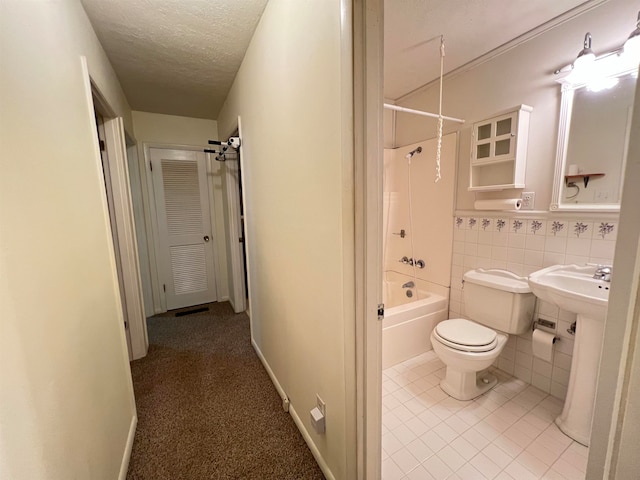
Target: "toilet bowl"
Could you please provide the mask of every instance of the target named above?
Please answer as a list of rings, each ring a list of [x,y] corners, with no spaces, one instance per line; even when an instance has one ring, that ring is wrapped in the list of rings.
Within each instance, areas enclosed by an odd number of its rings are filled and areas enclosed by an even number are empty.
[[[486,371],[496,360],[506,345],[509,334],[523,334],[530,328],[535,304],[535,297],[531,292],[525,277],[520,277],[508,271],[494,269],[490,270],[477,269],[467,272],[464,276],[464,290],[465,310],[470,319],[457,318],[440,322],[431,333],[431,342],[435,353],[446,366],[446,373],[440,384],[443,391],[454,398],[461,400],[470,400],[479,396],[497,385],[497,378]]]
[[[508,339],[507,335],[496,332],[488,328],[465,319],[454,319],[441,322],[432,330],[431,341],[435,353],[447,367],[445,377],[440,384],[443,391],[449,395],[459,400],[470,400],[481,395],[495,386],[497,382],[496,377],[486,372],[478,374],[492,365],[502,351]],[[477,332],[483,329],[488,332],[482,332],[485,338],[480,337],[478,341],[469,340],[469,334],[462,331],[472,329]],[[492,337],[490,342],[482,343],[486,337]],[[460,330],[460,335],[456,335],[456,330]]]

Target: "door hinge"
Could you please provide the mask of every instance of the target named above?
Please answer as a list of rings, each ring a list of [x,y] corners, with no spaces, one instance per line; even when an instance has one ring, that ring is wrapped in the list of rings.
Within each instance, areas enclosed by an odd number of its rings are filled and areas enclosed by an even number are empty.
[[[149,162],[150,166],[150,170],[152,173],[153,169],[152,162]]]
[[[127,321],[124,321],[124,325],[126,330],[128,330],[129,326]]]
[[[105,142],[103,140],[99,140],[99,147],[101,152],[105,151]]]
[[[377,309],[378,315],[378,320],[383,320],[385,311],[384,304],[382,303],[380,304],[378,304],[378,311]]]
[[[166,292],[166,284],[163,284],[163,291]]]

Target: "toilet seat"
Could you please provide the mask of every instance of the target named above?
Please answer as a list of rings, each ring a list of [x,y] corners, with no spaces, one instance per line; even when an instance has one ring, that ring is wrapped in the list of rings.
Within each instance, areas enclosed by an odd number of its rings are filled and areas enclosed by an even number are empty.
[[[439,323],[434,330],[435,337],[440,343],[456,350],[468,352],[488,352],[496,348],[498,341],[497,333],[491,329],[465,319],[450,319]]]

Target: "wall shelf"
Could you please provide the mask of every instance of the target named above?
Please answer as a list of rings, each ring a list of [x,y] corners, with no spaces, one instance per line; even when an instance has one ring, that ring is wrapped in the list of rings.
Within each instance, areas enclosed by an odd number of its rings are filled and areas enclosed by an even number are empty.
[[[603,173],[579,173],[581,174],[569,175],[565,175],[565,182],[566,186],[570,186],[571,184],[575,184],[575,181],[579,179],[583,179],[583,183],[585,188],[587,187],[589,182],[590,178],[598,178],[606,175]]]

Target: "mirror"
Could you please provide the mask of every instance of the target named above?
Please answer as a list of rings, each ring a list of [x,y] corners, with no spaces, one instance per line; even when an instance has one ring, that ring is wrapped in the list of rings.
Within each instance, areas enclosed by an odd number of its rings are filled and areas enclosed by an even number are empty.
[[[562,100],[553,195],[551,210],[594,211],[619,211],[630,130],[637,71],[627,68],[606,76],[600,75],[597,82],[575,84],[571,80],[571,74],[562,80]],[[618,54],[612,54],[610,59],[614,61]],[[594,64],[594,71],[600,61]]]

